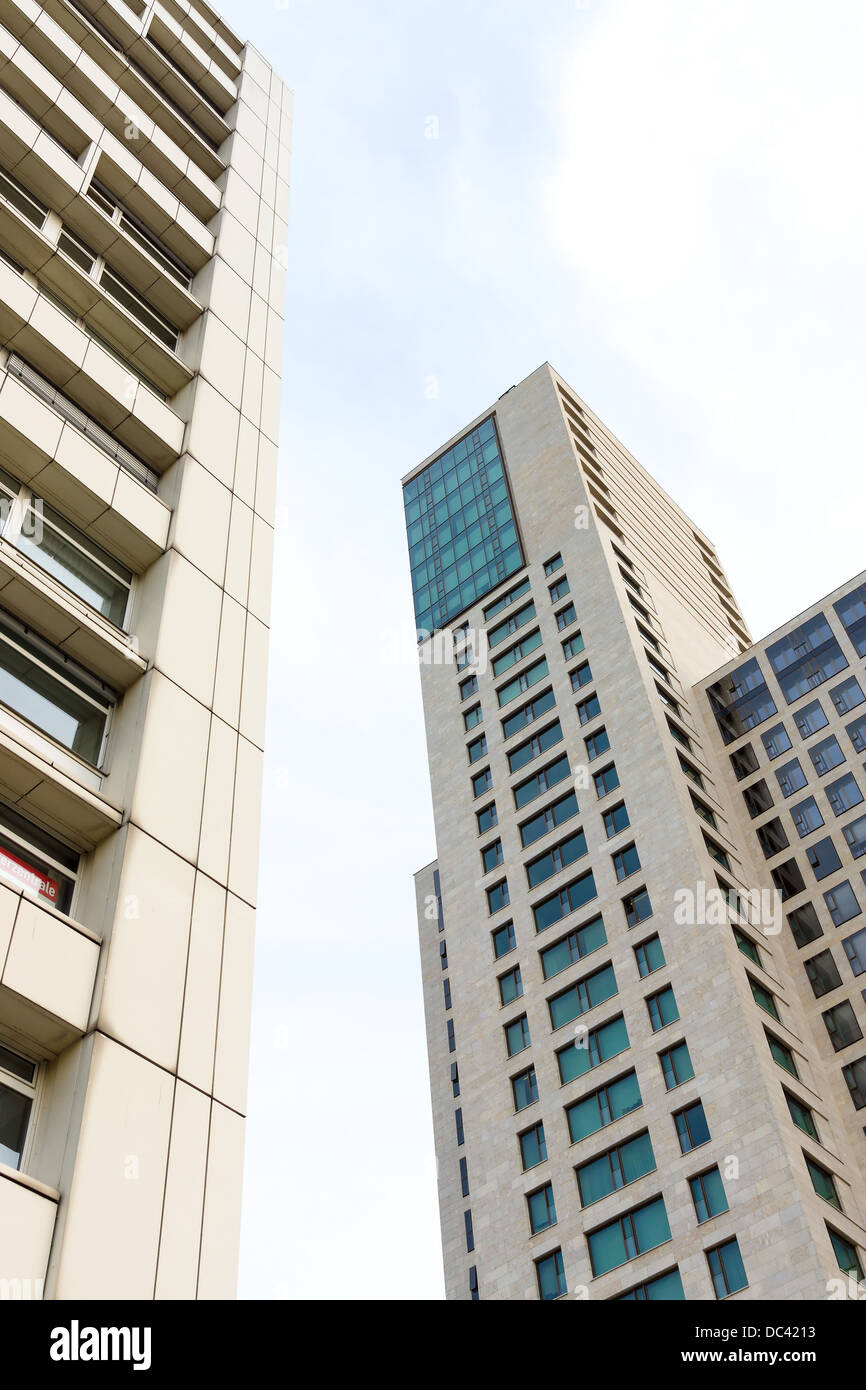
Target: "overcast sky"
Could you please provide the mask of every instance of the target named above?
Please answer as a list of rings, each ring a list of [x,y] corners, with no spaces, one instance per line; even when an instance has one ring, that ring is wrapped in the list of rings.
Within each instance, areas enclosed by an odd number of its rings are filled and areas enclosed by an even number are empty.
[[[274,1298],[436,1298],[443,1296],[412,873],[435,855],[399,483],[402,474],[547,359],[715,541],[754,636],[763,635],[864,567],[854,497],[861,498],[866,232],[864,167],[866,6],[839,0],[828,6],[782,0],[295,0],[217,0],[229,24],[264,53],[296,93],[277,548],[240,1296]]]

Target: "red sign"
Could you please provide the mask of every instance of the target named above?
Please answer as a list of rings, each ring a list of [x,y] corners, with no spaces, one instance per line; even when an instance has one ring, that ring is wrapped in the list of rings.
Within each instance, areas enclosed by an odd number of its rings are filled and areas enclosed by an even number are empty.
[[[52,905],[56,905],[59,892],[59,883],[52,879],[17,857],[4,847],[0,847],[0,875],[28,888],[49,901]]]

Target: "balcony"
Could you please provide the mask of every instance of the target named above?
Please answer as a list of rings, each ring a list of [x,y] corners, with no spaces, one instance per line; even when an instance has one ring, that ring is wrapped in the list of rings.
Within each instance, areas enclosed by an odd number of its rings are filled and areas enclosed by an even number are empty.
[[[26,875],[26,866],[15,857],[0,849],[0,897],[0,958],[5,957],[0,980],[0,1022],[40,1048],[55,1055],[86,1033],[100,948],[100,938],[47,904],[43,905],[21,888],[10,886],[15,873]]]
[[[0,1163],[0,1228],[3,1234],[0,1273],[4,1297],[12,1299],[41,1299],[60,1193]]]

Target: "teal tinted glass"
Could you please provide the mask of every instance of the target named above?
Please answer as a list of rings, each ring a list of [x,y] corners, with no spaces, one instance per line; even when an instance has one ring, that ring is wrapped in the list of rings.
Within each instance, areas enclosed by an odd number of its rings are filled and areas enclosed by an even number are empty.
[[[420,633],[429,633],[445,624],[524,565],[492,415],[409,481],[403,489],[416,624]]]

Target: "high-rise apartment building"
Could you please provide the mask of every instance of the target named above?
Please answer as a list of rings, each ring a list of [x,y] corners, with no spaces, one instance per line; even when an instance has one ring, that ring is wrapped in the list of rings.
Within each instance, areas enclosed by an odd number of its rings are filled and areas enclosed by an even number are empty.
[[[0,1206],[0,1281],[6,1297],[190,1299],[234,1296],[239,1223],[279,407],[291,103],[281,79],[200,0],[6,0],[0,13]]]
[[[547,364],[523,381],[403,481],[438,856],[416,879],[447,1297],[454,1299],[822,1299],[855,1293],[866,1261],[866,1002],[866,803],[866,590],[861,576],[754,647],[713,545]]]

